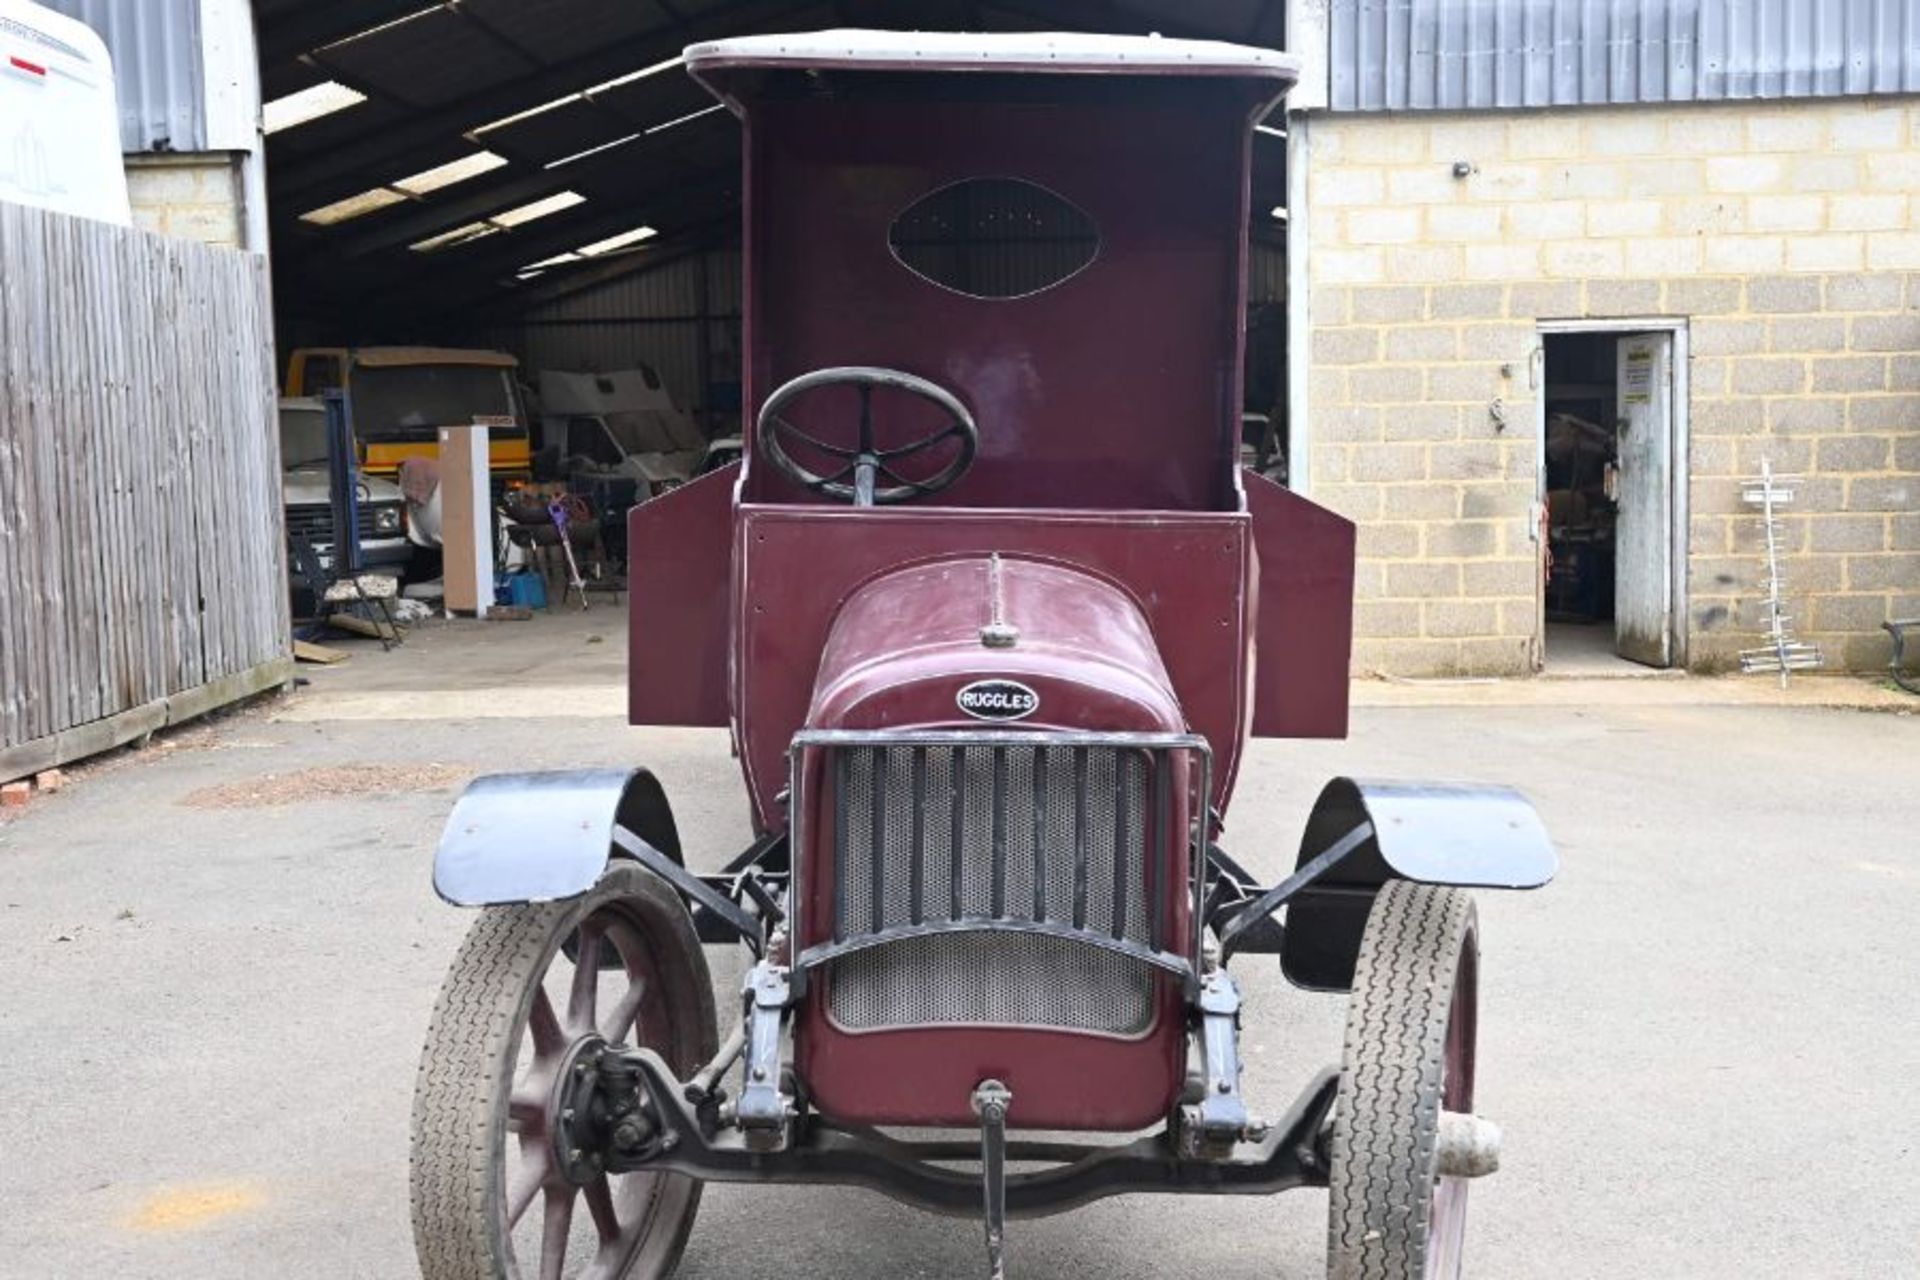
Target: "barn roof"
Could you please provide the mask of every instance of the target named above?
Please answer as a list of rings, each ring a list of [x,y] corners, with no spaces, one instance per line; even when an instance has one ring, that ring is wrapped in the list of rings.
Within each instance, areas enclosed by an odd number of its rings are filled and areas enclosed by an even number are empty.
[[[278,298],[282,315],[354,342],[394,338],[520,310],[619,274],[635,273],[738,238],[739,126],[685,71],[680,54],[691,44],[842,26],[1016,32],[1049,29],[1229,42],[1273,50],[1282,45],[1284,0],[1212,0],[1202,7],[1171,0],[930,0],[912,5],[851,0],[256,0],[269,131],[269,166]],[[1274,131],[1256,155],[1256,209],[1284,202],[1284,144]]]

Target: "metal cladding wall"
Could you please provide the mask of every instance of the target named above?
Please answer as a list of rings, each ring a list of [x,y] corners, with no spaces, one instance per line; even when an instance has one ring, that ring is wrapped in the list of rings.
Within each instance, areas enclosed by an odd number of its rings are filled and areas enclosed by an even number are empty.
[[[1333,111],[1441,110],[1846,96],[1920,91],[1920,0],[1325,0],[1329,7],[1330,104]]]
[[[540,370],[605,372],[645,365],[656,370],[678,406],[703,413],[708,407],[708,387],[739,359],[737,335],[740,311],[740,256],[736,250],[715,250],[612,281],[528,311],[507,327],[490,331],[477,340],[517,353],[530,382]],[[711,377],[702,368],[703,353],[715,367]]]
[[[123,150],[129,153],[164,151],[194,152],[208,149],[199,0],[38,0],[50,8],[87,23],[105,40],[114,60],[121,116]]]

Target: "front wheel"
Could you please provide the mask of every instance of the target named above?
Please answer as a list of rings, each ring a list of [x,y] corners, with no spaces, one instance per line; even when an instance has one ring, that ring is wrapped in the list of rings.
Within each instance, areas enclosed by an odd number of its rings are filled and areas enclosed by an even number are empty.
[[[413,1114],[411,1189],[415,1246],[423,1280],[653,1280],[673,1273],[701,1200],[699,1181],[666,1173],[595,1174],[568,1168],[554,1150],[565,1064],[599,1042],[653,1048],[680,1075],[692,1074],[718,1051],[710,973],[686,908],[673,889],[641,867],[616,863],[589,894],[567,902],[486,909],[470,930],[438,995],[418,1073]]]
[[[1438,1138],[1441,1112],[1472,1113],[1473,1101],[1478,949],[1476,912],[1471,898],[1459,889],[1395,881],[1383,886],[1368,917],[1352,990],[1331,1149],[1329,1280],[1454,1280],[1462,1274],[1467,1180],[1440,1176]]]

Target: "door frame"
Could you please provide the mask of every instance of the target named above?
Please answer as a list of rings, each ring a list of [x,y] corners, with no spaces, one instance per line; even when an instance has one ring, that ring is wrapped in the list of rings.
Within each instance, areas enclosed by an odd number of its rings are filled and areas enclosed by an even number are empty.
[[[1690,372],[1689,321],[1682,316],[1631,317],[1536,321],[1536,360],[1535,397],[1536,521],[1545,504],[1545,442],[1546,412],[1545,338],[1556,335],[1601,333],[1624,337],[1642,333],[1667,333],[1672,340],[1669,480],[1672,524],[1669,531],[1671,635],[1671,669],[1688,670],[1688,612],[1690,569]],[[1539,668],[1546,663],[1545,582],[1537,584],[1536,647]]]

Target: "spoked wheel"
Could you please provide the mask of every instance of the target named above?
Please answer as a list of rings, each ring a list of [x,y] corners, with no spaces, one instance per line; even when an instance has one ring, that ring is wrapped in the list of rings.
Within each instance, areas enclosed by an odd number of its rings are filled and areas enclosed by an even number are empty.
[[[1329,1272],[1330,1280],[1453,1280],[1462,1275],[1467,1179],[1440,1176],[1438,1136],[1442,1111],[1469,1114],[1473,1111],[1478,949],[1476,912],[1470,896],[1458,889],[1394,881],[1382,888],[1367,922],[1349,1008],[1343,1066],[1332,1137]]]
[[[488,909],[470,929],[439,994],[421,1061],[414,1104],[411,1171],[414,1235],[423,1280],[651,1280],[672,1274],[691,1228],[702,1190],[698,1181],[669,1173],[603,1174],[557,1138],[575,1065],[602,1044],[653,1048],[682,1076],[694,1072],[718,1051],[710,973],[687,911],[675,892],[644,868],[615,864],[590,894],[570,902]]]

